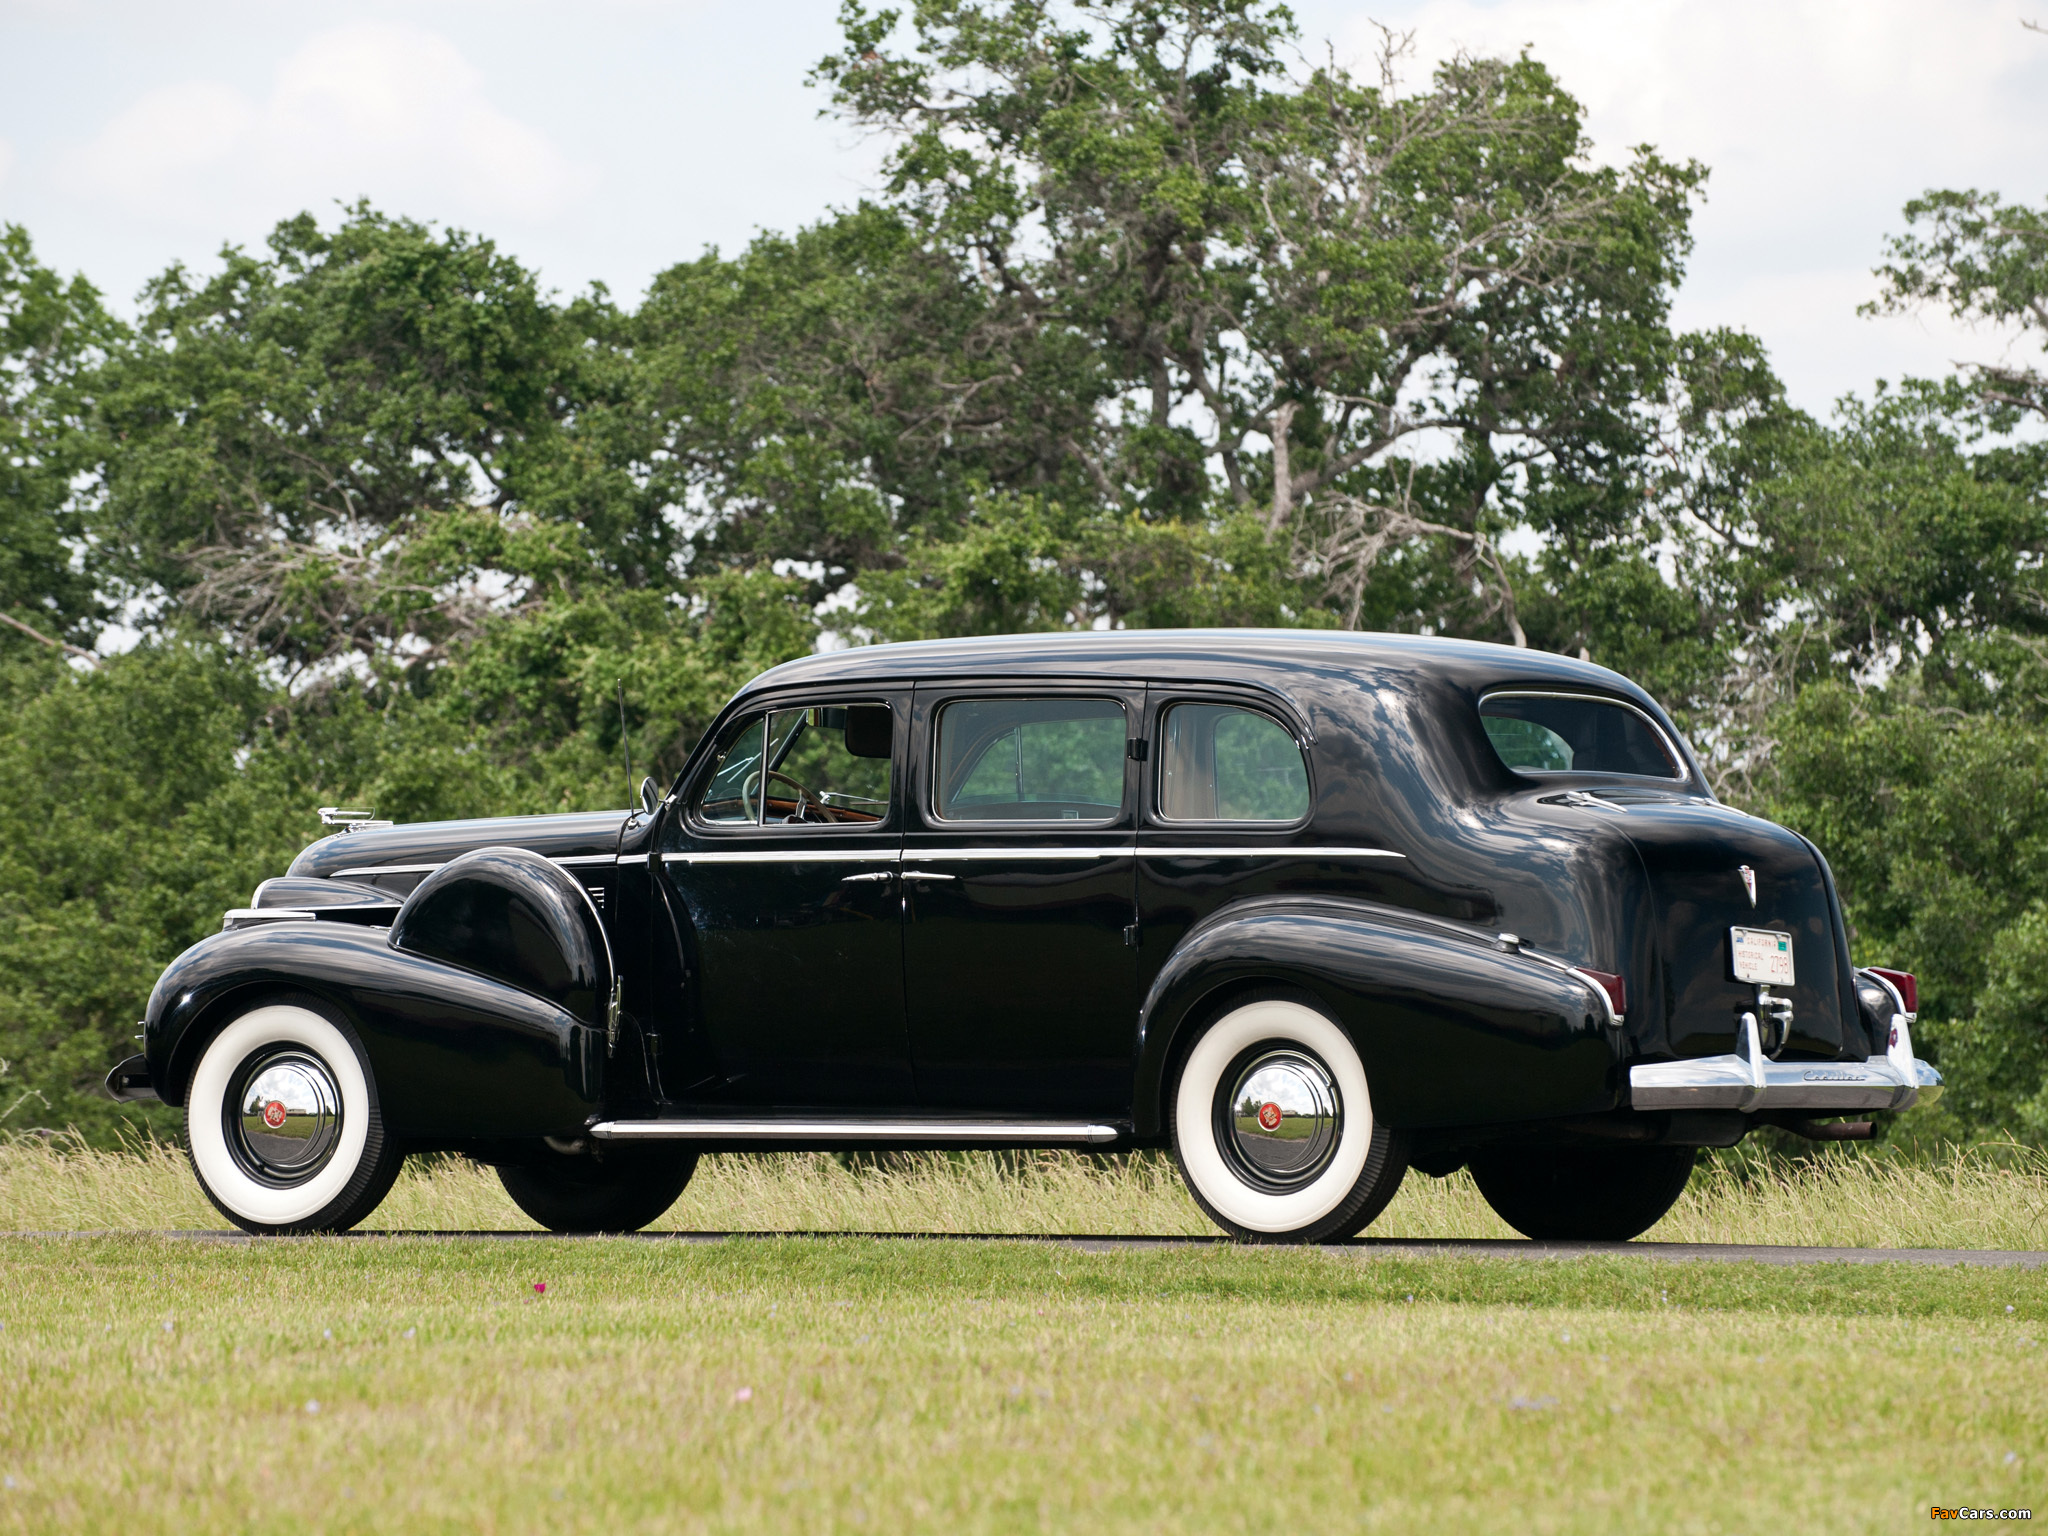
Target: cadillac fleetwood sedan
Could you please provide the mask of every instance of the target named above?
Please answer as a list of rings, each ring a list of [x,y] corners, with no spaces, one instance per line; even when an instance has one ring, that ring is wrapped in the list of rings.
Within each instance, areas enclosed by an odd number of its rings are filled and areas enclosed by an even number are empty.
[[[1941,1078],[1913,1053],[1914,978],[1855,966],[1827,861],[1799,834],[1718,803],[1667,713],[1623,676],[1564,656],[1470,642],[1322,632],[1183,631],[1013,637],[877,646],[809,657],[765,672],[731,700],[666,794],[648,780],[634,810],[395,826],[349,815],[164,972],[148,1004],[143,1052],[114,1070],[112,1091],[183,1105],[192,1167],[216,1207],[251,1232],[340,1231],[371,1215],[410,1151],[458,1151],[496,1167],[513,1201],[554,1231],[634,1230],[664,1213],[707,1150],[955,1148],[1171,1149],[1199,1206],[1229,1235],[1257,1242],[1342,1241],[1369,1226],[1411,1168],[1437,1177],[1466,1166],[1499,1215],[1530,1237],[1627,1239],[1651,1227],[1681,1194],[1698,1154],[1768,1123],[1831,1139],[1869,1134],[1852,1116],[1929,1101]]]

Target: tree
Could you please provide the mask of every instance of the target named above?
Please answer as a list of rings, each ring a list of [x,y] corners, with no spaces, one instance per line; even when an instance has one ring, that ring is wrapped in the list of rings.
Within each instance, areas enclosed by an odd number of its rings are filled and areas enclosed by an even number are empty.
[[[1421,583],[1426,609],[1370,616],[1522,639],[1499,533],[1527,524],[1582,552],[1632,522],[1646,423],[1640,407],[1658,396],[1670,356],[1664,317],[1701,171],[1640,152],[1625,171],[1587,165],[1579,107],[1534,60],[1455,59],[1422,92],[1404,93],[1395,72],[1403,44],[1390,38],[1378,82],[1362,84],[1333,63],[1290,79],[1281,58],[1296,36],[1285,9],[1253,0],[1085,0],[1063,10],[1030,0],[933,0],[914,9],[907,45],[896,46],[898,14],[843,8],[847,45],[817,70],[850,121],[895,136],[889,193],[927,242],[976,275],[1018,334],[1083,338],[1112,382],[1112,430],[1088,467],[1103,499],[1152,523],[1254,509],[1272,538],[1295,537],[1297,570],[1350,623],[1372,613],[1364,590],[1397,549],[1448,570]]]
[[[412,666],[546,593],[665,582],[674,532],[646,487],[614,335],[619,319],[601,293],[562,308],[547,302],[529,273],[487,243],[355,207],[331,234],[305,215],[277,226],[264,257],[228,249],[220,273],[202,282],[176,267],[150,285],[139,330],[92,378],[101,443],[99,499],[91,518],[120,593],[213,626],[233,644],[274,659],[293,677],[346,655]]]
[[[1864,312],[1889,312],[1930,304],[1942,306],[1957,319],[2018,326],[2048,348],[2048,212],[2008,203],[1995,192],[1939,190],[1907,203],[1904,211],[1909,230],[1888,240],[1889,260],[1877,269],[1885,290]],[[2048,418],[2048,376],[2034,368],[1982,363],[1964,365],[1983,406],[2001,423],[2023,414]]]
[[[83,417],[89,405],[79,377],[121,333],[82,276],[67,282],[36,260],[27,231],[11,224],[0,227],[0,615],[11,634],[0,638],[0,656],[30,641],[56,651],[83,656],[106,612],[87,559],[83,519],[70,484],[93,458]]]

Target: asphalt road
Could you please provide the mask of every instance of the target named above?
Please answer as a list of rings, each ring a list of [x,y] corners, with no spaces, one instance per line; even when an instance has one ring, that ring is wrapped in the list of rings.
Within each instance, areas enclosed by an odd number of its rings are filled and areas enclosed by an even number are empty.
[[[2048,1252],[1926,1248],[1896,1249],[1645,1242],[1538,1242],[1522,1240],[1366,1239],[1349,1243],[1321,1245],[1322,1252],[1359,1258],[1444,1256],[1557,1261],[1602,1256],[1621,1256],[1675,1262],[1746,1262],[1779,1265],[1908,1263],[1925,1265],[2000,1268],[2048,1268]],[[755,1233],[663,1231],[602,1239],[616,1241],[704,1243],[749,1237],[861,1237],[892,1241],[955,1242],[1032,1242],[1098,1252],[1212,1247],[1229,1242],[1221,1237],[1048,1236],[1032,1234],[989,1234],[806,1232]],[[358,1231],[347,1235],[352,1240],[366,1241],[386,1238],[499,1240],[513,1242],[558,1240],[554,1234],[526,1231]],[[13,1235],[44,1237],[151,1235],[201,1241],[251,1242],[264,1240],[236,1231],[164,1231],[149,1233],[90,1232],[24,1232]]]

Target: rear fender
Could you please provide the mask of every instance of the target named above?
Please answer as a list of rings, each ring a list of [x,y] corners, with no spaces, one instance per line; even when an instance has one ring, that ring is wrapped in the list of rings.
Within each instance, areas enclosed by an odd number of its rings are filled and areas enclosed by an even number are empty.
[[[1278,897],[1237,902],[1188,932],[1153,983],[1141,1012],[1134,1112],[1139,1136],[1163,1134],[1166,1084],[1197,1030],[1234,996],[1279,983],[1312,993],[1355,1044],[1372,1084],[1374,1115],[1402,1128],[1506,1122],[1609,1110],[1620,1102],[1621,1034],[1596,987],[1561,963],[1501,945],[1491,936],[1395,909],[1336,898]]]
[[[388,930],[330,921],[286,920],[230,930],[201,941],[175,960],[156,984],[143,1026],[150,1079],[165,1102],[181,1104],[200,1050],[217,1028],[261,996],[295,991],[313,994],[339,1008],[363,1040],[376,1078],[381,1109],[399,1133],[408,1136],[530,1136],[578,1129],[599,1106],[605,1056],[604,1031],[555,1002],[501,979],[392,947]]]

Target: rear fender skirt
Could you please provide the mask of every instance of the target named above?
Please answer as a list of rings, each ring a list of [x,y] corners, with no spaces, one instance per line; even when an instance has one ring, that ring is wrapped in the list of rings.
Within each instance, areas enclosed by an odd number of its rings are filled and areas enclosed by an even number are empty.
[[[578,1131],[599,1105],[605,1058],[605,1035],[547,998],[452,964],[394,949],[385,929],[311,920],[289,920],[230,930],[201,941],[170,964],[153,992],[143,1027],[149,1076],[166,1102],[180,1104],[198,1052],[215,1027],[260,995],[299,990],[338,1006],[361,1036],[371,1059],[383,1113],[408,1137],[526,1136]]]
[[[1313,993],[1353,1040],[1372,1084],[1374,1114],[1399,1127],[1470,1125],[1605,1111],[1621,1102],[1621,1029],[1610,1022],[1595,985],[1559,963],[1502,946],[1490,936],[1394,909],[1335,898],[1273,897],[1228,906],[1188,933],[1153,982],[1140,1016],[1134,1110],[1139,1137],[1161,1135],[1166,1077],[1194,1029],[1233,993],[1280,983]]]

